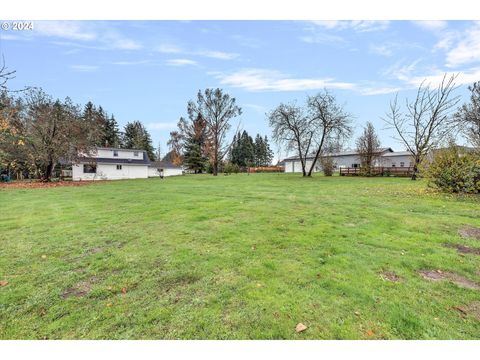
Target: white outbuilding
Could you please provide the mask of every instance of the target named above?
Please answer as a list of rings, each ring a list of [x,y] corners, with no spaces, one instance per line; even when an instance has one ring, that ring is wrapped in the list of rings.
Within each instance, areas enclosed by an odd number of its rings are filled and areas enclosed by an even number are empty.
[[[88,156],[81,156],[72,166],[72,181],[93,180],[110,180],[129,179],[148,178],[149,173],[148,168],[150,161],[147,152],[143,150],[99,147]]]
[[[353,150],[351,151],[346,151],[334,153],[329,153],[323,156],[332,158],[334,163],[334,168],[337,170],[341,168],[359,168],[361,164],[359,153]],[[285,172],[302,172],[302,168],[300,158],[297,156],[292,156],[283,160],[284,162]],[[382,164],[382,159],[383,157],[394,153],[391,148],[379,148],[377,151],[379,157],[374,165],[377,166],[387,166]],[[310,169],[312,163],[315,157],[315,154],[310,154],[306,160],[306,169]],[[315,164],[314,171],[316,172],[323,171],[319,160]]]
[[[148,177],[170,176],[174,176],[183,175],[184,171],[182,167],[173,164],[173,163],[165,161],[155,161],[151,162],[148,168]]]

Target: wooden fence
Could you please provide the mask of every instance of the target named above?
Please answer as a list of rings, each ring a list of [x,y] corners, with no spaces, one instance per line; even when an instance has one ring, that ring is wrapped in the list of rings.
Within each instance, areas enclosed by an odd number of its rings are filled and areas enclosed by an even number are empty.
[[[408,177],[412,175],[413,171],[413,167],[373,167],[371,170],[371,176],[389,176]],[[356,168],[340,168],[340,176],[359,176],[363,175],[363,169],[358,167]]]
[[[266,167],[248,167],[247,172],[250,173],[270,172],[284,172],[284,167],[278,166],[270,166]]]

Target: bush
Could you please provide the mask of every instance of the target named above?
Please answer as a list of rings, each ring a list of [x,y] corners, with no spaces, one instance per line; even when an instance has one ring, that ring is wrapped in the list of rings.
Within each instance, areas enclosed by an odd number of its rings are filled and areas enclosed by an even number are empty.
[[[478,153],[465,151],[464,149],[453,144],[451,144],[448,148],[440,150],[434,153],[432,160],[425,163],[424,168],[424,174],[429,180],[431,185],[443,191],[451,193],[480,193],[480,157]]]
[[[333,159],[330,157],[325,157],[321,159],[321,163],[324,175],[327,176],[332,176],[334,171],[335,165]]]
[[[229,162],[230,163],[226,163],[224,167],[224,172],[228,174],[233,173],[238,174],[240,170],[239,166],[237,164],[233,164]]]

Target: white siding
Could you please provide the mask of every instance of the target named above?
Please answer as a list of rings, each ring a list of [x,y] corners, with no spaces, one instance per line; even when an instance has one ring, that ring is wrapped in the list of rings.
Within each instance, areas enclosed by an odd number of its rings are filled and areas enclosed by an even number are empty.
[[[413,162],[413,157],[410,155],[402,155],[400,156],[386,156],[382,157],[382,166],[386,167],[390,167],[394,166],[397,167],[401,167],[401,163],[403,162],[405,167],[413,166],[414,160]]]
[[[346,156],[337,156],[333,157],[334,163],[336,168],[343,167],[352,167],[353,164],[360,164],[360,158],[356,155],[348,155]],[[302,169],[300,160],[285,160],[285,172],[302,172]],[[321,165],[319,161],[318,161],[314,169],[314,172],[322,171]],[[313,160],[307,160],[306,165],[306,171],[308,172],[311,166]]]
[[[76,181],[85,180],[114,180],[125,179],[148,178],[148,165],[143,165],[120,164],[122,169],[117,169],[117,164],[97,164],[96,173],[83,173],[83,164],[79,163],[72,166],[72,180]]]
[[[92,155],[92,157],[119,159],[131,159],[142,160],[143,158],[143,152],[141,151],[136,151],[120,149],[98,149],[97,152]],[[118,156],[114,156],[114,155],[115,150],[118,154]],[[135,153],[137,153],[137,156],[135,156]]]
[[[163,168],[163,175],[166,176],[174,176],[183,175],[183,170],[180,168]],[[160,174],[159,173],[157,170],[157,168],[151,167],[149,167],[148,170],[148,176],[151,177],[159,177]]]

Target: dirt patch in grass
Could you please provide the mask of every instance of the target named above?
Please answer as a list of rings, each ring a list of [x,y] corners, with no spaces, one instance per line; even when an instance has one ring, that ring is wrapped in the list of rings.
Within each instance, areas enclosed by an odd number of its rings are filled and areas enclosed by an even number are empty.
[[[467,306],[462,306],[464,307],[458,306],[453,306],[452,309],[457,310],[462,318],[466,318],[469,315],[480,321],[480,303],[479,301],[471,303]]]
[[[173,274],[161,277],[160,282],[161,287],[167,292],[173,288],[177,287],[186,286],[195,283],[201,279],[200,277],[195,274],[185,273],[187,274]]]
[[[473,248],[460,244],[444,244],[445,247],[452,248],[456,249],[459,253],[466,254],[471,254],[480,255],[480,248]]]
[[[30,181],[20,181],[18,182],[14,181],[12,182],[4,183],[0,183],[0,188],[13,189],[22,189],[45,188],[62,187],[71,186],[79,186],[90,185],[97,182],[93,181],[56,181],[52,182]]]
[[[477,283],[462,276],[452,272],[444,272],[440,270],[423,270],[418,272],[424,279],[432,281],[439,281],[446,280],[450,281],[454,283],[460,287],[477,290],[480,290],[480,284]]]
[[[402,278],[398,275],[395,273],[391,271],[385,271],[380,274],[380,275],[382,278],[383,279],[392,282],[398,282],[402,281]]]
[[[95,277],[91,278],[91,279],[79,282],[72,287],[68,288],[63,292],[62,296],[63,300],[71,297],[82,297],[86,295],[90,292],[92,286],[96,279]]]
[[[87,252],[89,254],[95,254],[103,250],[103,248],[101,247],[93,247],[95,248],[88,249]]]
[[[463,237],[472,238],[478,240],[480,240],[480,228],[471,226],[465,226],[460,229],[459,229],[458,233]]]

